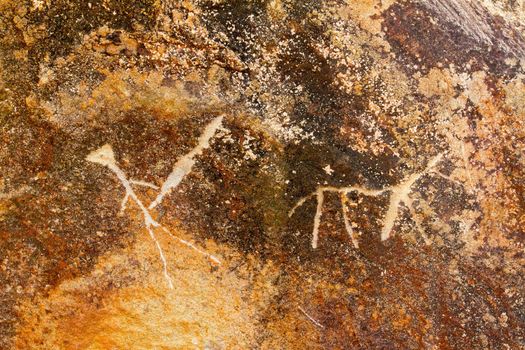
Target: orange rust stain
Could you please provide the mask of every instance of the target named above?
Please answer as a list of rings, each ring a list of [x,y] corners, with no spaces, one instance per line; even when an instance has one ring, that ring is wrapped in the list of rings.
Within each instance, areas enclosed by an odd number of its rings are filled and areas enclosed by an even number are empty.
[[[22,323],[18,329],[15,344],[15,349],[152,349],[182,349],[212,347],[244,349],[254,345],[257,335],[256,330],[258,326],[257,315],[266,307],[274,293],[272,281],[276,272],[271,264],[263,265],[255,259],[232,272],[229,264],[236,254],[221,248],[222,256],[229,256],[219,268],[215,268],[203,257],[165,237],[161,238],[175,286],[174,290],[168,289],[164,279],[156,247],[143,232],[138,232],[135,246],[105,255],[90,274],[63,282],[46,296],[42,296],[35,302],[29,301],[21,307]],[[218,249],[210,244],[207,249]]]

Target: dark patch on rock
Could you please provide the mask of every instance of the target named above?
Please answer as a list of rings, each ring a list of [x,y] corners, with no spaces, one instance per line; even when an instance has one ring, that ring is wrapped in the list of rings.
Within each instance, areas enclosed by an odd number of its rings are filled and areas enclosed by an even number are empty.
[[[267,0],[257,0],[251,1],[236,0],[216,3],[211,2],[202,7],[205,13],[204,20],[211,33],[225,33],[228,39],[224,44],[239,55],[242,61],[247,62],[253,59],[256,49],[257,41],[267,29],[267,23],[265,13],[265,8],[268,2]]]
[[[459,25],[448,22],[440,17],[423,5],[408,1],[392,5],[383,15],[384,19],[383,28],[386,33],[385,37],[392,46],[395,53],[401,57],[404,69],[411,73],[418,71],[427,71],[433,67],[447,66],[452,64],[463,69],[468,65],[468,69],[473,71],[483,70],[485,66],[497,74],[513,76],[516,72],[516,68],[508,67],[505,63],[505,59],[514,56],[497,45],[490,46],[471,37],[465,33]],[[505,41],[505,36],[502,32],[500,21],[487,14],[483,15],[493,21],[485,24],[496,30],[496,36]],[[516,38],[516,40],[523,42],[523,39]],[[465,21],[471,20],[466,17]]]

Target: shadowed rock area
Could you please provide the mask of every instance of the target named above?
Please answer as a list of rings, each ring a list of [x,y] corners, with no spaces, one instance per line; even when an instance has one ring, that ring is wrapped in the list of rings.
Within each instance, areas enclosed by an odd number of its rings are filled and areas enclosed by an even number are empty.
[[[391,0],[321,1],[257,0],[24,1],[0,0],[0,349],[525,349],[525,4],[518,0]]]

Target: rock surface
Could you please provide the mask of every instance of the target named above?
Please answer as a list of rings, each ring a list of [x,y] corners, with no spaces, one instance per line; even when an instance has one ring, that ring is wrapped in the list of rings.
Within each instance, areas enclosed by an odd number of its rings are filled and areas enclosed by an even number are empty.
[[[525,5],[522,0],[340,0],[336,1],[242,0],[166,0],[0,1],[0,349],[525,349]]]

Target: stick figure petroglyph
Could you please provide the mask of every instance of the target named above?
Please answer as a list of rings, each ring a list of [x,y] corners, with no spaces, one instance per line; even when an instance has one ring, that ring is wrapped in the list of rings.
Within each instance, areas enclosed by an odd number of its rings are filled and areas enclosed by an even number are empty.
[[[439,154],[430,160],[424,170],[409,176],[397,185],[386,187],[382,189],[371,189],[359,186],[338,187],[330,186],[320,186],[313,192],[299,200],[289,212],[289,217],[293,216],[297,209],[311,198],[315,197],[317,202],[316,212],[314,218],[311,244],[314,249],[318,248],[319,230],[321,220],[325,194],[327,192],[338,193],[340,197],[345,228],[355,248],[359,248],[359,243],[350,223],[348,217],[349,212],[347,206],[347,195],[351,193],[356,193],[368,196],[379,196],[390,191],[390,196],[388,208],[383,221],[383,225],[381,231],[381,240],[384,241],[388,239],[396,221],[398,214],[399,208],[402,204],[409,209],[410,213],[414,216],[415,212],[413,208],[413,200],[410,196],[414,184],[426,174],[433,172],[442,177],[442,175],[434,170],[435,166],[441,161],[443,155]],[[423,237],[428,243],[428,239],[423,232]]]
[[[134,191],[132,185],[145,186],[155,189],[159,188],[154,185],[146,182],[128,179],[123,171],[119,167],[116,162],[113,150],[111,145],[107,144],[88,154],[86,160],[106,167],[113,172],[121,183],[125,190],[125,194],[121,204],[121,211],[124,211],[129,200],[133,201],[141,210],[145,226],[149,234],[156,246],[163,265],[163,273],[170,289],[173,289],[173,282],[168,270],[167,262],[162,247],[155,234],[155,230],[159,229],[166,233],[178,241],[210,259],[215,263],[221,264],[218,258],[200,249],[190,242],[175,235],[153,218],[150,210],[156,207],[173,188],[177,187],[185,176],[191,172],[192,168],[196,161],[195,157],[202,154],[203,150],[209,147],[211,138],[215,135],[216,131],[221,127],[223,117],[220,116],[213,119],[205,128],[195,148],[176,162],[171,173],[161,187],[158,195],[154,201],[147,207]]]

